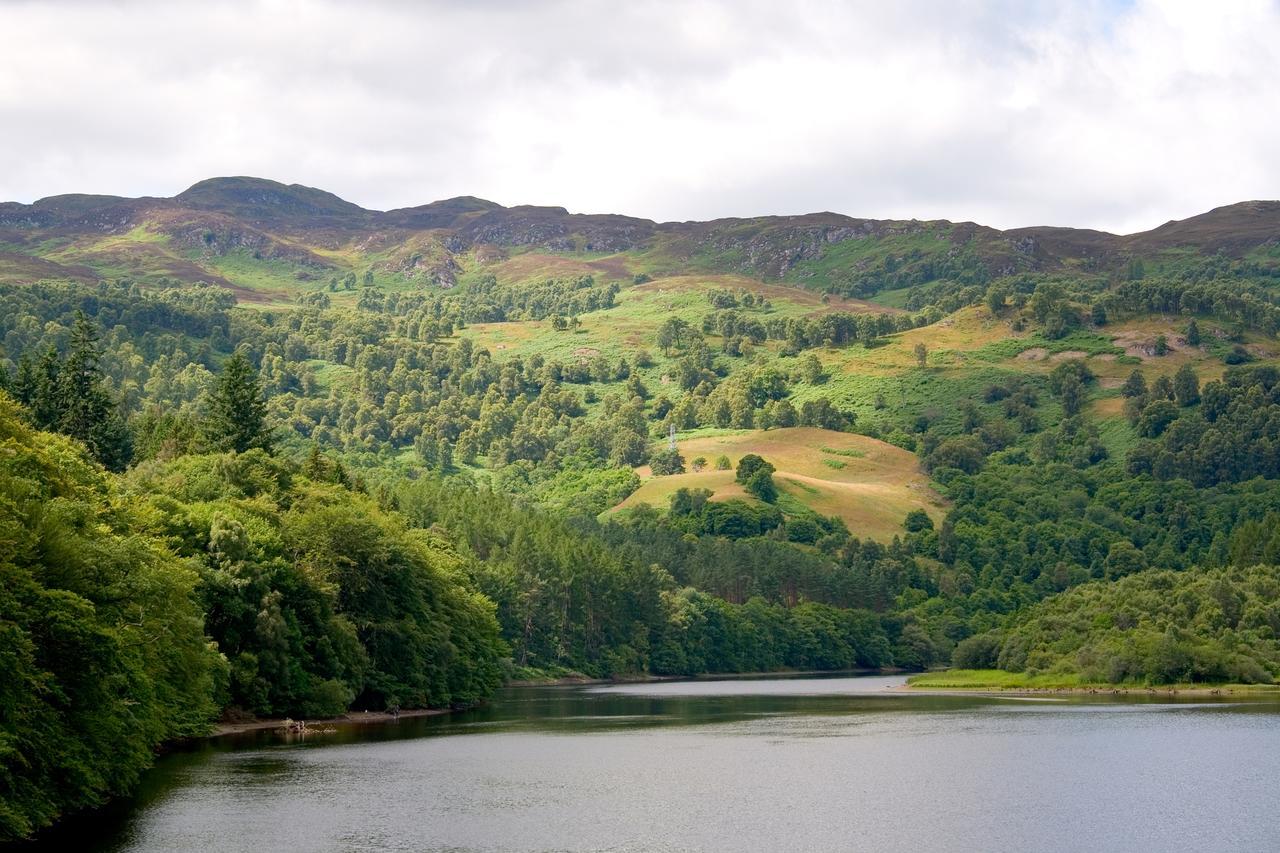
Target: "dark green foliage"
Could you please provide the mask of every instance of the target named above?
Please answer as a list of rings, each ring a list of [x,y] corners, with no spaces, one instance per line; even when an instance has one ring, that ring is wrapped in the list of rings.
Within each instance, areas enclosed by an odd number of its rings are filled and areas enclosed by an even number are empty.
[[[735,482],[745,485],[757,471],[764,470],[770,475],[777,469],[757,454],[746,454],[740,458],[735,475]]]
[[[915,509],[907,514],[904,526],[908,533],[915,533],[927,530],[934,530],[934,524],[929,515],[923,509]]]
[[[1150,473],[1160,479],[1184,478],[1200,486],[1243,481],[1255,477],[1280,478],[1280,402],[1280,375],[1274,367],[1230,368],[1221,380],[1208,383],[1202,391],[1200,408],[1181,412],[1170,402],[1159,400],[1147,406],[1138,422],[1138,433],[1157,440],[1140,444],[1129,454],[1129,469],[1135,473]],[[1184,397],[1194,391],[1194,375],[1179,374]]]
[[[665,449],[650,455],[650,466],[654,475],[661,476],[685,473],[685,459],[676,449]]]
[[[1224,356],[1224,363],[1231,365],[1238,365],[1245,364],[1253,360],[1253,356],[1244,346],[1237,344]]]
[[[1065,416],[1072,417],[1079,414],[1086,397],[1086,385],[1094,380],[1094,376],[1082,359],[1074,359],[1060,363],[1049,375],[1048,383],[1050,390],[1060,398]]]
[[[960,641],[952,652],[951,666],[962,669],[993,669],[997,667],[1002,643],[1000,635],[994,632],[990,632],[972,636]]]
[[[51,823],[60,814],[97,805],[131,788],[161,741],[203,733],[216,709],[214,693],[224,677],[223,660],[205,641],[193,592],[197,576],[158,540],[141,532],[143,513],[134,500],[118,495],[111,481],[65,439],[35,432],[24,425],[16,407],[0,394],[0,759],[0,840],[23,837]]]
[[[1178,406],[1183,407],[1194,405],[1200,401],[1199,383],[1198,378],[1193,368],[1188,364],[1184,364],[1175,374],[1173,381],[1174,398]]]
[[[1193,317],[1188,324],[1185,335],[1186,342],[1189,346],[1198,347],[1201,343],[1201,337],[1199,327],[1195,319]]]
[[[968,474],[976,473],[983,466],[985,458],[985,450],[981,442],[976,436],[964,435],[942,440],[925,458],[923,463],[927,471],[935,472],[945,469],[956,469]]]
[[[749,477],[744,485],[744,489],[750,494],[758,499],[767,503],[772,503],[777,500],[778,492],[770,471],[762,468]]]
[[[498,606],[498,616],[518,664],[541,667],[566,667],[597,676],[645,671],[674,674],[770,670],[785,667],[823,668],[884,664],[893,659],[896,633],[869,613],[834,609],[888,601],[895,594],[871,568],[885,555],[882,547],[868,542],[865,547],[843,535],[850,563],[847,567],[779,541],[751,538],[782,523],[777,509],[738,501],[708,502],[706,490],[677,490],[669,519],[638,510],[633,523],[600,526],[586,518],[571,523],[513,505],[499,497],[423,480],[402,490],[400,502],[418,525],[447,528],[467,554],[470,574]],[[699,627],[704,618],[713,620],[718,639],[711,646]],[[762,636],[752,620],[767,616],[772,629]],[[831,603],[787,609],[802,597]],[[837,529],[827,520],[814,522],[822,535]],[[831,637],[842,637],[831,650],[822,646]]]
[[[243,351],[237,351],[227,361],[208,402],[206,429],[208,439],[214,448],[242,453],[251,449],[270,450],[272,443],[270,431],[266,424],[266,405],[259,377]]]
[[[1141,397],[1147,394],[1147,385],[1144,376],[1141,371],[1134,369],[1127,378],[1121,389],[1123,396],[1127,398],[1132,398]]]
[[[36,366],[26,356],[20,361],[18,377],[14,384],[16,398],[30,409],[33,421],[38,428],[62,433],[83,443],[95,460],[113,471],[123,470],[133,456],[132,436],[117,406],[105,389],[97,327],[81,312],[77,312],[71,332],[67,355],[61,359],[53,346],[46,349]]]
[[[454,314],[469,323],[508,321],[521,319],[542,320],[553,315],[574,318],[578,315],[611,307],[619,290],[618,283],[597,284],[592,275],[569,279],[550,279],[530,284],[499,283],[493,276],[484,276],[463,290],[445,297],[432,312],[437,318],[443,314]]]

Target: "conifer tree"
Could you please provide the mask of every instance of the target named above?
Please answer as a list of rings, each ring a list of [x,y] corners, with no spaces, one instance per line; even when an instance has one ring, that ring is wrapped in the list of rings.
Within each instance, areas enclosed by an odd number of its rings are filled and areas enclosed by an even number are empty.
[[[52,431],[58,428],[62,414],[62,399],[59,380],[61,364],[56,348],[51,345],[43,354],[35,367],[30,382],[27,404],[30,408],[35,426],[41,430]]]
[[[80,311],[73,327],[67,359],[61,360],[52,348],[45,353],[35,373],[33,391],[24,390],[20,396],[28,396],[34,420],[41,429],[56,431],[80,441],[88,448],[91,456],[110,470],[123,471],[132,457],[132,437],[121,413],[103,385],[97,327]],[[23,384],[28,385],[32,380],[24,379]]]
[[[226,363],[209,402],[207,436],[212,444],[220,450],[242,452],[255,448],[271,451],[272,438],[266,424],[266,404],[258,375],[244,353],[238,350]]]

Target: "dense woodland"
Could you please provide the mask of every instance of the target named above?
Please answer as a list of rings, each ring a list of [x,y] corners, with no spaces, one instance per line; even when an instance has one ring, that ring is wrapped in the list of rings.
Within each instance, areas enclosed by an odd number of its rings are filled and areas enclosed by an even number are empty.
[[[1239,345],[1243,331],[1275,335],[1280,310],[1266,269],[1214,258],[1157,276],[1132,267],[1119,278],[990,277],[963,254],[944,270],[909,259],[832,290],[858,296],[909,286],[911,314],[846,314],[783,320],[750,294],[713,292],[701,327],[673,317],[655,323],[651,345],[619,358],[496,357],[461,333],[470,323],[537,319],[568,335],[584,315],[613,306],[621,285],[582,276],[517,287],[488,278],[453,291],[391,291],[365,285],[354,304],[335,305],[329,294],[355,285],[337,280],[286,309],[246,309],[218,287],[142,287],[133,283],[0,285],[0,710],[0,837],[21,837],[131,786],[159,743],[200,734],[220,713],[320,717],[352,709],[470,705],[507,679],[575,673],[597,676],[956,665],[1066,674],[1105,682],[1271,681],[1280,675],[1280,625],[1275,610],[1280,543],[1280,374]],[[1138,371],[1124,384],[1124,441],[1105,436],[1084,409],[1100,388],[1086,361],[1069,357],[1043,373],[1008,374],[950,401],[951,418],[909,401],[866,418],[828,397],[818,349],[863,346],[930,323],[967,304],[1050,340],[1148,311],[1180,311],[1193,338],[1198,317],[1233,330],[1214,345],[1229,368],[1205,382],[1191,366],[1149,384]],[[678,489],[668,505],[601,516],[639,486],[635,465],[673,474],[695,463],[661,444],[669,430],[799,426],[881,435],[910,450],[951,504],[941,523],[915,512],[891,542],[874,542],[842,522],[781,499],[768,459],[744,455],[734,472],[745,497],[712,501],[704,490]],[[656,357],[670,383],[654,382]]]

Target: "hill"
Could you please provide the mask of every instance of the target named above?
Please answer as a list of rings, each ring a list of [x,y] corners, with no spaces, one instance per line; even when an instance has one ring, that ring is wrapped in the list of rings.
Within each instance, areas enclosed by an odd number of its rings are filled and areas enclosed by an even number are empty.
[[[911,510],[922,509],[940,523],[946,504],[919,471],[913,453],[869,437],[809,427],[795,427],[767,431],[753,430],[694,437],[678,441],[678,450],[689,461],[701,457],[708,461],[704,470],[655,478],[647,465],[635,469],[643,484],[614,510],[620,510],[643,502],[665,510],[672,494],[679,488],[712,490],[712,500],[741,499],[753,500],[734,479],[734,470],[715,470],[716,458],[726,455],[734,469],[744,454],[757,453],[776,467],[774,479],[783,495],[780,501],[786,507],[788,500],[819,514],[843,518],[849,529],[869,538],[884,541],[902,533],[902,521]]]
[[[834,213],[661,223],[621,215],[573,214],[560,207],[505,206],[466,196],[387,212],[367,210],[322,190],[245,176],[203,180],[171,198],[66,195],[42,199],[32,204],[0,203],[0,249],[10,261],[0,266],[0,281],[29,282],[66,275],[225,285],[248,301],[282,303],[350,277],[398,290],[453,286],[482,274],[514,279],[536,267],[612,276],[662,278],[691,274],[740,276],[856,298],[950,280],[979,283],[1021,273],[1105,273],[1125,269],[1132,259],[1190,252],[1199,256],[1243,257],[1274,246],[1280,235],[1280,202],[1245,202],[1127,237],[1072,228],[1032,227],[1002,231],[967,222],[864,219]]]

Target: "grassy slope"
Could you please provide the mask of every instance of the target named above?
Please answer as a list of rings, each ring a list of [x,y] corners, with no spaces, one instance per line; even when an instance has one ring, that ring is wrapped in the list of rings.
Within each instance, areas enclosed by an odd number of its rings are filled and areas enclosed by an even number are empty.
[[[755,452],[778,468],[773,478],[782,492],[817,513],[842,517],[854,535],[885,541],[902,532],[902,522],[908,512],[919,507],[939,521],[946,510],[944,500],[930,488],[926,477],[920,472],[914,454],[869,437],[807,427],[771,430],[722,431],[678,441],[678,447],[688,462],[701,455],[709,461],[708,471],[654,478],[646,465],[636,470],[643,480],[641,488],[615,509],[647,503],[664,508],[679,487],[712,489],[716,500],[745,497],[742,487],[735,482],[733,471],[714,471],[714,462],[721,455],[727,455],[734,467],[743,455]]]

